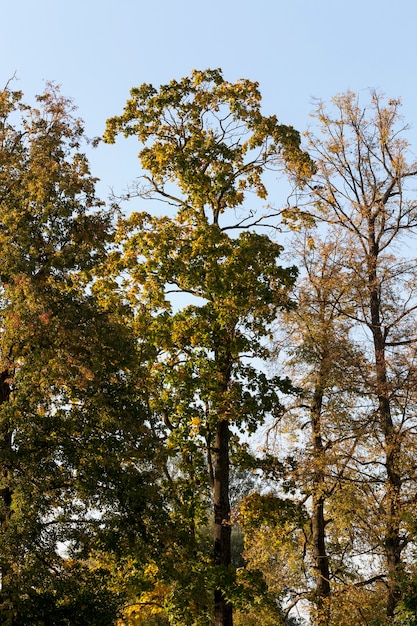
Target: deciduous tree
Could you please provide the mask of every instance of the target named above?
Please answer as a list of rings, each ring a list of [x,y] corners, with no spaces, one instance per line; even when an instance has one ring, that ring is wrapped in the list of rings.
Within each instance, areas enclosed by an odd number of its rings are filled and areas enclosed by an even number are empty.
[[[136,300],[136,306],[150,309],[157,327],[160,351],[153,367],[159,386],[154,405],[167,424],[167,446],[176,456],[184,485],[179,497],[185,507],[189,541],[195,543],[195,517],[201,505],[202,486],[210,490],[214,515],[214,555],[213,559],[214,619],[216,626],[231,626],[234,571],[231,565],[231,526],[229,492],[231,437],[236,430],[249,431],[278,406],[279,380],[270,381],[249,359],[267,355],[264,343],[277,310],[292,305],[288,295],[296,274],[294,267],[285,269],[278,265],[281,247],[254,229],[265,219],[244,204],[249,193],[264,199],[268,193],[261,177],[266,167],[282,167],[284,160],[293,173],[306,172],[310,165],[309,159],[301,152],[299,135],[293,128],[279,124],[275,116],[265,117],[260,110],[260,94],[256,84],[246,80],[228,83],[219,70],[193,71],[191,76],[162,86],[158,89],[146,84],[132,90],[123,114],[108,120],[105,139],[113,143],[118,133],[136,136],[142,145],[138,156],[144,172],[132,194],[165,201],[174,215],[159,217],[144,213],[133,214],[122,226],[123,251],[121,263],[126,279],[126,288]],[[188,294],[190,304],[172,306],[172,293]]]
[[[352,251],[343,232],[333,230],[323,242],[317,232],[300,233],[295,237],[292,252],[302,275],[295,293],[296,309],[280,316],[277,343],[280,354],[280,364],[300,390],[299,396],[287,404],[286,410],[271,428],[270,441],[288,438],[290,443],[277,453],[282,464],[283,474],[295,489],[290,499],[304,503],[306,514],[305,526],[293,528],[304,535],[304,549],[298,548],[298,580],[293,576],[292,598],[311,602],[311,623],[324,624],[341,623],[339,609],[341,599],[353,583],[364,587],[372,576],[369,572],[363,575],[354,564],[355,558],[366,563],[369,544],[363,544],[359,527],[356,533],[352,530],[352,509],[366,507],[366,501],[353,486],[357,477],[357,450],[363,447],[369,427],[366,386],[363,379],[367,363],[360,346],[351,335],[355,323],[345,314],[351,304],[351,277],[346,267]],[[279,566],[275,576],[280,579]],[[288,552],[295,551],[288,545]]]
[[[354,324],[356,337],[369,363],[362,382],[369,401],[367,445],[357,463],[357,477],[361,474],[360,466],[366,469],[367,480],[361,483],[369,494],[367,516],[374,520],[368,528],[370,543],[377,546],[376,553],[383,555],[388,589],[386,610],[388,619],[393,616],[400,594],[399,584],[404,572],[404,549],[412,537],[407,530],[407,510],[415,492],[415,477],[410,457],[412,450],[410,437],[415,428],[414,413],[414,362],[416,297],[415,284],[415,260],[401,257],[400,247],[410,241],[417,225],[416,205],[412,187],[417,171],[416,163],[411,161],[397,100],[386,100],[375,92],[368,107],[361,107],[355,94],[349,92],[334,98],[332,111],[319,102],[315,116],[318,126],[318,134],[308,133],[311,154],[316,166],[316,175],[305,184],[306,195],[299,199],[299,206],[311,216],[327,226],[331,237],[334,228],[345,230],[350,252],[343,261],[349,278],[350,305],[339,305],[340,312]],[[364,523],[357,519],[358,529]]]
[[[7,88],[0,92],[0,341],[0,619],[3,624],[80,623],[112,624],[122,597],[117,599],[104,580],[111,570],[92,561],[92,540],[99,529],[103,536],[110,502],[120,515],[122,507],[114,486],[125,481],[132,449],[144,432],[143,415],[128,393],[129,373],[133,367],[134,345],[122,320],[123,306],[103,307],[92,289],[95,268],[104,260],[111,237],[111,215],[102,209],[86,157],[82,152],[83,126],[74,116],[73,105],[50,85],[32,107],[23,102],[22,95]],[[99,607],[106,597],[107,609]],[[129,440],[123,437],[123,432],[130,432]],[[97,511],[104,515],[99,523]]]

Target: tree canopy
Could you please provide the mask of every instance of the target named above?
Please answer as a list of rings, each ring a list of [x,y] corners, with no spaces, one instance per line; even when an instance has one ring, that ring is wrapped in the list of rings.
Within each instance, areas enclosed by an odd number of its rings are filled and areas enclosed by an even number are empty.
[[[122,116],[108,120],[105,139],[114,142],[116,133],[135,134],[144,146],[139,153],[140,164],[145,171],[137,188],[139,196],[167,201],[178,209],[174,217],[156,217],[146,213],[132,214],[125,224],[120,225],[122,252],[118,260],[130,292],[134,294],[133,307],[146,306],[159,327],[160,353],[152,368],[157,374],[158,409],[164,411],[167,427],[167,445],[177,460],[186,489],[192,488],[192,499],[188,498],[187,520],[178,519],[189,527],[190,541],[194,542],[198,519],[193,517],[202,506],[206,518],[208,503],[198,486],[204,484],[203,494],[212,491],[214,530],[213,580],[207,579],[205,587],[214,587],[214,621],[218,626],[232,623],[232,599],[235,573],[231,559],[230,460],[233,430],[251,432],[272,411],[279,409],[278,390],[288,384],[276,377],[270,380],[254,366],[250,359],[268,356],[265,341],[277,311],[291,307],[289,291],[295,280],[295,267],[283,268],[277,263],[282,247],[252,228],[263,220],[244,204],[246,194],[252,190],[263,199],[268,195],[261,176],[267,166],[298,168],[304,171],[309,160],[301,150],[299,134],[292,128],[278,124],[276,116],[264,117],[260,111],[260,96],[256,84],[244,80],[231,84],[224,80],[219,70],[204,72],[193,72],[191,77],[164,85],[158,90],[147,84],[133,90]],[[192,301],[174,312],[169,296],[174,292],[193,297]],[[181,614],[181,623],[194,623],[195,617]],[[232,211],[238,209],[241,215],[237,220]],[[180,194],[170,189],[175,183]]]
[[[121,135],[138,139],[138,175],[122,196],[101,202],[86,154],[89,144],[73,104],[51,83],[32,105],[7,85],[0,94],[0,614],[5,626],[52,624],[226,626],[310,624],[316,626],[413,624],[417,594],[415,560],[416,538],[416,261],[413,253],[417,214],[414,184],[417,172],[398,101],[373,92],[365,107],[351,91],[337,96],[329,105],[318,101],[311,128],[304,134],[264,113],[258,84],[246,79],[228,82],[219,69],[208,69],[158,87],[146,83],[132,89],[122,113],[108,119],[102,140],[111,144]],[[271,172],[289,179],[293,193],[288,199],[270,197]]]

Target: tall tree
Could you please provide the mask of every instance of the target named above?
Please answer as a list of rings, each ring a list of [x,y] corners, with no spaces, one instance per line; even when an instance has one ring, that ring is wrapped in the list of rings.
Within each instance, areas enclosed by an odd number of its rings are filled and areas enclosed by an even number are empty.
[[[91,290],[95,268],[104,258],[111,233],[111,215],[101,209],[86,157],[82,152],[83,126],[73,113],[73,105],[50,85],[34,107],[23,103],[22,94],[6,88],[0,94],[0,293],[0,569],[1,576],[0,611],[2,624],[81,623],[112,624],[120,602],[104,585],[106,567],[86,566],[93,529],[99,528],[96,511],[115,499],[113,487],[126,471],[127,450],[122,447],[120,416],[122,409],[128,413],[126,378],[133,345],[115,307],[103,307]]]
[[[373,522],[374,538],[385,559],[388,590],[386,609],[388,619],[393,616],[400,594],[399,584],[404,570],[403,551],[410,538],[404,525],[404,518],[410,497],[415,491],[415,477],[408,458],[409,437],[415,426],[411,397],[413,393],[414,365],[409,356],[415,341],[415,321],[416,301],[414,260],[399,257],[398,247],[414,234],[417,223],[416,203],[411,192],[411,184],[417,173],[416,163],[409,161],[409,149],[399,111],[400,102],[393,100],[388,101],[374,92],[369,107],[361,108],[355,95],[349,92],[333,99],[334,111],[328,112],[323,104],[319,103],[316,114],[320,135],[308,134],[311,153],[317,168],[313,181],[306,181],[305,210],[318,220],[327,223],[331,233],[333,225],[346,231],[351,251],[345,262],[347,271],[351,277],[351,305],[342,308],[343,314],[354,322],[369,361],[369,372],[365,380],[370,404],[368,442],[373,444],[373,457],[366,458],[368,476],[367,489],[377,485],[373,492],[375,517]]]
[[[286,453],[290,455],[291,463],[282,458],[284,474],[296,487],[291,499],[302,500],[306,508],[308,523],[301,529],[305,534],[304,558],[292,591],[293,601],[308,599],[311,604],[311,621],[318,624],[342,623],[340,611],[351,584],[365,589],[377,581],[370,572],[352,575],[355,570],[354,559],[367,561],[368,543],[362,549],[360,531],[353,537],[351,509],[367,506],[366,501],[354,487],[357,477],[357,450],[364,447],[369,427],[366,386],[362,373],[368,369],[366,359],[352,332],[355,324],[345,313],[351,304],[351,277],[347,267],[352,251],[344,232],[334,228],[324,241],[312,229],[295,237],[292,252],[302,275],[295,291],[296,309],[280,316],[279,342],[280,364],[300,389],[300,396],[291,402],[272,428],[271,434],[282,436],[289,432],[292,443]],[[357,609],[351,599],[351,612]],[[366,612],[363,603],[359,610]],[[303,567],[308,576],[302,574]]]
[[[122,227],[127,233],[121,264],[138,307],[149,307],[159,327],[160,353],[154,366],[159,371],[159,411],[163,413],[169,430],[168,444],[180,457],[183,476],[188,476],[187,502],[191,519],[201,493],[200,482],[210,485],[214,518],[214,619],[216,626],[230,626],[232,622],[231,528],[229,486],[231,435],[234,429],[251,430],[277,403],[278,380],[269,381],[248,359],[267,355],[263,342],[277,309],[290,307],[288,292],[295,279],[295,268],[284,269],[276,263],[282,248],[254,230],[265,218],[244,207],[246,195],[252,191],[262,200],[268,194],[261,177],[266,167],[280,167],[284,160],[292,172],[308,171],[310,161],[300,150],[300,137],[293,128],[279,124],[275,116],[265,117],[260,112],[260,94],[256,84],[244,79],[233,84],[226,81],[219,70],[206,70],[162,86],[158,90],[147,84],[132,90],[123,114],[108,120],[105,140],[113,143],[118,133],[136,136],[143,145],[138,155],[144,173],[131,193],[165,202],[176,209],[174,217],[156,217],[149,214],[134,214]],[[192,302],[173,313],[170,299],[173,292],[188,294]],[[193,542],[194,526],[189,517],[189,537]]]

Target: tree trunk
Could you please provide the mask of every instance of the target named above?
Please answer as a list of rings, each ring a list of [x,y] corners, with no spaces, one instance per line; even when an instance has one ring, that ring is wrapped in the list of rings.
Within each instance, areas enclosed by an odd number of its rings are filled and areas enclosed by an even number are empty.
[[[316,584],[315,594],[317,599],[317,606],[321,609],[323,604],[322,600],[330,595],[329,566],[329,562],[325,545],[325,531],[324,508],[324,496],[313,496],[312,529],[313,552]]]
[[[320,381],[314,392],[311,408],[313,454],[315,462],[313,477],[312,514],[311,522],[315,581],[315,602],[322,621],[320,623],[327,624],[329,620],[329,607],[326,601],[330,594],[330,581],[329,562],[325,542],[326,537],[325,530],[324,508],[325,496],[324,492],[325,482],[324,469],[325,465],[323,457],[325,453],[323,446],[321,434],[321,414],[323,398],[322,386]],[[321,371],[319,377],[324,376]]]
[[[229,425],[227,420],[221,419],[217,425],[214,449],[214,564],[218,569],[220,576],[227,573],[231,563],[231,534],[229,488]],[[216,589],[214,600],[214,626],[233,626],[232,606],[225,597],[222,589]]]
[[[377,268],[378,251],[373,230],[373,224],[371,224],[369,240],[371,252],[368,259],[368,274],[370,301],[371,325],[374,346],[375,364],[376,393],[378,402],[378,413],[380,425],[384,438],[386,479],[385,494],[385,527],[384,548],[387,565],[388,583],[387,616],[390,618],[394,617],[394,612],[400,598],[400,590],[398,586],[398,579],[401,568],[401,556],[402,548],[401,544],[399,515],[400,511],[400,495],[402,484],[401,477],[397,468],[401,445],[396,435],[395,426],[392,419],[387,376],[387,365],[385,353],[385,338],[381,322],[381,311],[379,283],[377,277]]]

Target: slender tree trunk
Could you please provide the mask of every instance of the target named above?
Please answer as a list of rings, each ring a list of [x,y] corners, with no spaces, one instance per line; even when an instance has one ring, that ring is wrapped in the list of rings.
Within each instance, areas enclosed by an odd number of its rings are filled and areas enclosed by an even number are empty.
[[[323,604],[322,600],[330,595],[329,566],[329,560],[326,552],[325,541],[324,499],[320,494],[319,496],[313,496],[312,529],[313,553],[315,568],[316,589],[315,592],[317,600],[318,608],[322,608]]]
[[[330,595],[330,583],[329,560],[325,546],[326,537],[324,511],[325,495],[324,491],[325,487],[324,462],[323,456],[325,453],[321,433],[321,414],[323,398],[323,389],[319,382],[314,392],[311,409],[313,455],[315,462],[313,478],[312,513],[311,523],[313,551],[315,584],[315,601],[317,610],[320,615],[320,624],[327,624],[330,618],[328,601],[326,602]],[[322,378],[322,371],[318,376]]]
[[[381,323],[380,292],[376,269],[378,256],[378,248],[375,242],[373,230],[373,224],[370,224],[370,234],[371,252],[368,259],[368,274],[370,301],[371,326],[374,348],[376,389],[378,404],[378,413],[380,425],[384,437],[386,478],[385,497],[385,527],[384,548],[387,565],[388,585],[387,616],[391,618],[400,599],[400,590],[398,584],[398,580],[402,564],[401,557],[402,548],[400,534],[399,514],[400,510],[400,495],[402,484],[401,477],[398,470],[398,460],[400,452],[401,444],[396,435],[395,427],[392,419],[387,376],[387,365],[385,353],[385,338]]]
[[[214,564],[225,573],[231,564],[231,534],[229,488],[229,425],[227,420],[220,419],[217,425],[214,449]],[[214,620],[215,626],[233,626],[232,606],[225,597],[222,589],[216,589],[214,601]]]
[[[400,524],[399,520],[400,506],[401,478],[397,468],[398,459],[400,452],[400,444],[396,437],[395,428],[392,420],[389,400],[387,396],[387,382],[385,356],[383,346],[379,346],[379,332],[376,338],[376,377],[378,388],[378,396],[379,412],[385,445],[385,460],[386,476],[385,499],[385,529],[384,546],[387,565],[388,587],[387,616],[392,618],[401,595],[398,584],[398,580],[402,565],[401,554],[402,550],[400,534]]]

